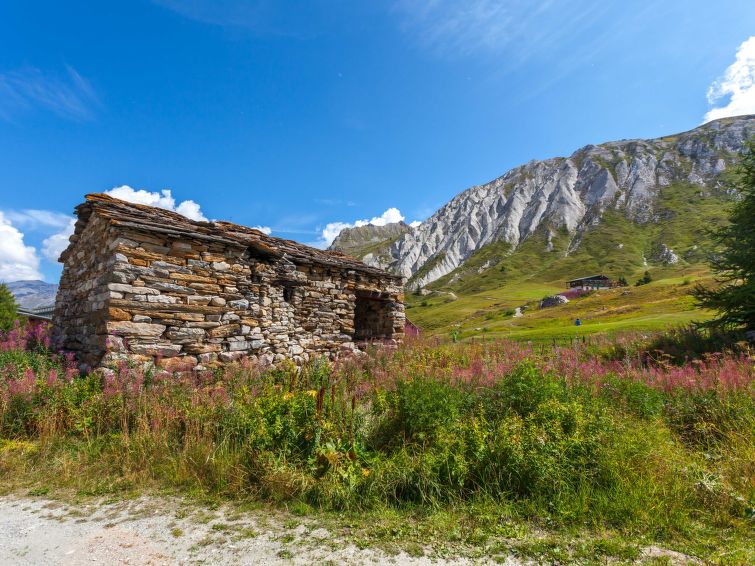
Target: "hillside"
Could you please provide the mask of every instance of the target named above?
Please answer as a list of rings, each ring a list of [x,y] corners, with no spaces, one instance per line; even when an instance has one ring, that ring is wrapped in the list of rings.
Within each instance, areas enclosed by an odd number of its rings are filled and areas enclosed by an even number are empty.
[[[539,309],[537,304],[542,297],[563,291],[563,286],[538,283],[524,283],[505,285],[499,288],[466,295],[437,291],[424,296],[411,295],[408,299],[407,316],[428,334],[447,334],[454,331],[460,339],[472,336],[501,337],[538,341],[568,341],[575,337],[598,333],[609,334],[630,331],[657,331],[706,319],[711,313],[700,310],[689,293],[695,283],[707,284],[709,276],[699,268],[686,268],[677,273],[657,272],[659,279],[648,285],[604,290],[571,300],[566,304],[558,307]],[[575,318],[581,318],[582,326],[575,327]],[[514,316],[517,308],[522,309],[522,316]]]
[[[569,156],[531,162],[511,170],[495,180],[463,191],[415,229],[407,231],[391,244],[389,239],[371,241],[372,249],[353,247],[351,252],[367,262],[387,267],[407,277],[409,288],[430,286],[465,292],[505,285],[524,276],[542,281],[554,281],[595,271],[607,271],[628,277],[648,266],[691,266],[704,260],[706,239],[700,229],[715,226],[725,219],[725,207],[732,197],[725,182],[747,139],[755,134],[755,115],[713,121],[691,131],[649,140],[625,140],[585,146]],[[374,260],[378,248],[380,261]]]
[[[532,162],[511,170],[492,182],[463,191],[418,227],[390,246],[391,268],[408,278],[410,287],[424,286],[448,275],[477,255],[478,271],[499,267],[517,271],[515,252],[528,259],[528,270],[534,265],[547,264],[543,279],[571,270],[553,264],[566,257],[582,271],[637,268],[649,263],[693,263],[701,258],[699,230],[723,219],[723,205],[731,198],[724,183],[745,143],[755,132],[754,115],[714,121],[688,132],[650,140],[626,140],[586,146],[570,156]],[[533,253],[538,262],[531,264]],[[494,250],[484,248],[497,244]]]
[[[37,308],[54,304],[57,291],[58,285],[52,284],[37,280],[21,280],[7,283],[8,288],[14,296],[18,305],[25,308]]]
[[[387,237],[372,241],[368,254],[356,246],[349,252],[369,263],[401,273],[407,280],[409,317],[430,332],[446,332],[457,324],[494,332],[492,326],[468,318],[514,308],[564,289],[565,280],[601,272],[615,278],[622,276],[633,282],[647,269],[654,278],[680,282],[688,278],[708,279],[707,260],[712,250],[708,231],[726,222],[728,207],[737,196],[728,183],[746,140],[755,134],[755,115],[717,120],[683,133],[647,140],[624,140],[583,147],[569,156],[531,162],[513,169],[493,181],[464,190],[417,227],[392,240]],[[657,312],[676,322],[691,320],[689,300],[659,304]],[[520,318],[506,333],[515,332],[522,323]]]
[[[370,224],[342,230],[328,249],[339,251],[360,259],[369,265],[384,267],[388,266],[392,260],[389,251],[390,247],[404,235],[412,231],[411,227],[403,221],[379,226]]]

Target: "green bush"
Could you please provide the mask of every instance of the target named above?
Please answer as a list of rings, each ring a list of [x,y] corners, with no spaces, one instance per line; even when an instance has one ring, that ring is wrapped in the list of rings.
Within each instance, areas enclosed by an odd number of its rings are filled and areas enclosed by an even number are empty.
[[[120,367],[115,373],[62,378],[65,364],[53,356],[13,350],[0,352],[0,474],[6,480],[31,469],[50,482],[97,494],[151,484],[228,497],[259,497],[336,510],[471,508],[483,504],[548,525],[608,527],[663,536],[688,530],[697,522],[735,527],[755,504],[755,405],[747,360],[732,356],[709,370],[725,384],[673,386],[657,380],[665,374],[693,378],[704,363],[646,369],[639,363],[631,373],[620,373],[627,362],[608,361],[580,349],[545,352],[482,344],[448,344],[380,353],[333,367],[318,359],[302,370],[288,363],[267,371],[241,366],[187,375],[167,375]],[[35,449],[17,456],[13,442],[34,443]]]
[[[14,297],[5,283],[0,283],[0,331],[7,331],[11,329],[17,320],[17,305]]]

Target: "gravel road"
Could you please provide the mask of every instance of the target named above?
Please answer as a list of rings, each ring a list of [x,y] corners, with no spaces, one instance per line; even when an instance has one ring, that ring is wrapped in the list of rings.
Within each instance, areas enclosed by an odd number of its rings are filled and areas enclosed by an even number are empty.
[[[361,549],[334,538],[327,530],[291,520],[283,522],[262,510],[244,513],[224,508],[209,510],[168,498],[142,498],[116,502],[101,501],[72,505],[37,497],[3,496],[0,500],[0,565],[18,565],[73,566],[99,564],[163,565],[174,564],[414,564],[464,564],[468,561],[460,557],[447,561],[412,556],[402,553],[391,555],[376,549]]]
[[[81,503],[65,503],[43,497],[0,495],[0,566],[42,565],[46,566],[117,565],[229,564],[233,565],[326,564],[456,565],[493,563],[493,559],[471,560],[462,556],[439,558],[427,547],[422,556],[411,556],[404,552],[391,553],[375,548],[362,549],[321,527],[311,517],[299,518],[266,509],[246,511],[231,507],[208,508],[174,497],[142,497],[120,501],[91,500]],[[640,563],[701,564],[698,560],[680,553],[653,546],[642,548]],[[509,566],[520,566],[524,563],[511,556],[498,555],[494,563]]]

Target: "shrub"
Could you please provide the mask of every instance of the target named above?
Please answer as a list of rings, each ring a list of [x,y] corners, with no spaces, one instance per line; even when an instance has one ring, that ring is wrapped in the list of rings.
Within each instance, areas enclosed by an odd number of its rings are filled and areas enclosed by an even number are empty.
[[[641,286],[649,283],[652,282],[652,278],[649,272],[649,271],[646,270],[642,278],[636,281],[635,286]]]
[[[11,329],[16,322],[17,318],[17,305],[14,297],[5,283],[0,283],[0,331],[7,331]]]
[[[289,364],[264,369],[251,364],[228,365],[218,370],[172,374],[123,366],[79,377],[72,361],[56,354],[21,349],[29,344],[16,335],[14,347],[0,351],[0,438],[14,447],[32,443],[36,450],[2,454],[0,472],[5,479],[33,470],[49,483],[70,486],[87,493],[102,493],[149,483],[216,495],[296,501],[327,509],[426,508],[475,505],[481,501],[504,506],[514,515],[565,525],[605,525],[659,535],[687,530],[692,520],[735,527],[755,500],[752,482],[755,450],[755,369],[745,353],[724,353],[674,365],[667,358],[634,356],[637,346],[619,342],[624,356],[618,359],[580,346],[539,348],[513,342],[437,343],[419,340],[396,351],[374,349],[368,356],[331,363],[318,359],[301,369]]]

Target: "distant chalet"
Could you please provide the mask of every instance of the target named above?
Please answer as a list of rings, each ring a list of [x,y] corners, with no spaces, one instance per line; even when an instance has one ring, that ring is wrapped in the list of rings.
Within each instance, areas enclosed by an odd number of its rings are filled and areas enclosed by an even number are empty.
[[[290,358],[300,364],[317,355],[332,359],[370,340],[397,342],[403,339],[405,322],[402,279],[337,252],[319,250],[288,240],[270,237],[257,230],[225,222],[196,222],[174,212],[118,200],[103,194],[90,194],[76,209],[78,220],[69,246],[59,258],[64,264],[53,317],[55,345],[76,354],[82,365],[90,368],[124,360],[152,362],[171,370],[209,367],[247,357],[268,363]]]
[[[594,290],[611,288],[613,284],[611,279],[605,275],[600,274],[598,275],[594,275],[571,280],[567,282],[569,288],[571,289],[575,288],[587,290]]]

